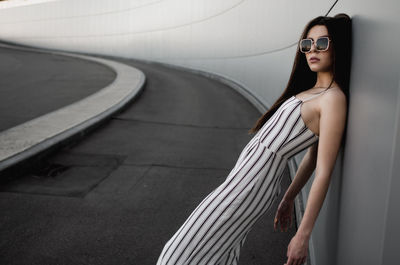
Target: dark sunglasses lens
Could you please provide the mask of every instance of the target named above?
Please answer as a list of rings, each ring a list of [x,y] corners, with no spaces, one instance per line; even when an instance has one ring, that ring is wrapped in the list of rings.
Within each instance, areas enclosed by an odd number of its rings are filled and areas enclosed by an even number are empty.
[[[319,38],[316,43],[316,49],[319,50],[326,50],[328,46],[328,38]]]
[[[311,49],[312,41],[308,39],[303,39],[300,44],[300,48],[302,52],[307,52]]]

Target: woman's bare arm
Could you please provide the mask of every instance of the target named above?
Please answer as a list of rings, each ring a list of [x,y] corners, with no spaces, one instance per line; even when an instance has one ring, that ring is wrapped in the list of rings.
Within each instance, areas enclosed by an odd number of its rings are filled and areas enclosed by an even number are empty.
[[[346,119],[346,98],[343,92],[338,90],[332,90],[329,96],[327,95],[321,99],[320,118],[320,129],[315,178],[312,185],[308,198],[306,208],[300,225],[296,233],[306,239],[310,237],[314,225],[326,195],[329,185],[331,176],[340,146],[344,130]]]
[[[292,182],[285,193],[283,197],[284,200],[294,200],[297,195],[307,182],[315,169],[317,157],[318,142],[317,142],[308,148],[307,152],[304,156],[299,166],[295,176]]]

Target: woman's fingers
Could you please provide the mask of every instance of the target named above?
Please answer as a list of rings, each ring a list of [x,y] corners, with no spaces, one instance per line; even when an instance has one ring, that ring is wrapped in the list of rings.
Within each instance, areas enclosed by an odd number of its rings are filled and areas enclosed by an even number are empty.
[[[279,223],[281,220],[282,219],[281,214],[279,210],[280,209],[278,209],[275,216],[274,221],[274,231],[275,229],[275,232],[278,227]]]
[[[279,210],[278,210],[275,215],[274,222],[274,229],[276,232],[277,224],[278,224]]]
[[[305,263],[306,259],[305,257],[301,258],[295,259],[294,258],[293,265],[303,265]]]
[[[274,228],[275,232],[278,227],[280,219],[280,215],[278,211],[277,213],[274,220]]]
[[[295,259],[297,258],[288,257],[287,262],[283,265],[303,265],[305,263],[305,259],[303,258]]]
[[[288,229],[288,227],[289,219],[287,218],[281,218],[280,222],[281,224],[281,231],[285,231],[285,233]]]
[[[286,231],[288,222],[287,223],[288,220],[286,218],[282,218],[282,231]]]
[[[293,221],[292,215],[283,214],[278,210],[275,216],[274,221],[274,231],[276,231],[280,227],[281,232],[286,231],[284,232],[288,231],[289,228],[292,227]]]

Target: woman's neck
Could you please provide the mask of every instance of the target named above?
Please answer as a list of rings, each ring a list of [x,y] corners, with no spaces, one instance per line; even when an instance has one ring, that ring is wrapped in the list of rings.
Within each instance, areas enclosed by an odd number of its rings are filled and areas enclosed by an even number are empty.
[[[316,88],[327,88],[330,84],[330,87],[335,87],[339,85],[334,81],[332,83],[333,75],[331,71],[328,72],[317,72],[317,80],[314,86]]]

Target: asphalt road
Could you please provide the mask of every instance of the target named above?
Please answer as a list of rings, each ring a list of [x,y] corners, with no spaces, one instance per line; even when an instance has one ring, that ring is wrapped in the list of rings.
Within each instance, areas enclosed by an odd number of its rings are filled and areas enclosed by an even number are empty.
[[[85,60],[47,53],[19,50],[0,47],[0,131],[2,131],[68,105],[92,94],[103,88],[109,84],[115,79],[116,75],[112,70],[101,64]]]
[[[234,165],[242,149],[251,138],[247,131],[261,114],[237,92],[223,84],[207,78],[156,64],[149,64],[121,58],[117,60],[136,67],[145,73],[147,80],[143,93],[127,108],[76,144],[65,148],[45,161],[41,172],[32,172],[0,187],[0,264],[14,265],[19,264],[69,264],[127,264],[154,265],[165,243],[187,218],[201,200],[224,180]],[[276,208],[290,181],[286,168],[281,194],[270,209],[256,224],[249,234],[241,252],[240,265],[282,265],[286,260],[287,246],[295,232],[294,226],[287,232],[273,231],[273,219]]]

